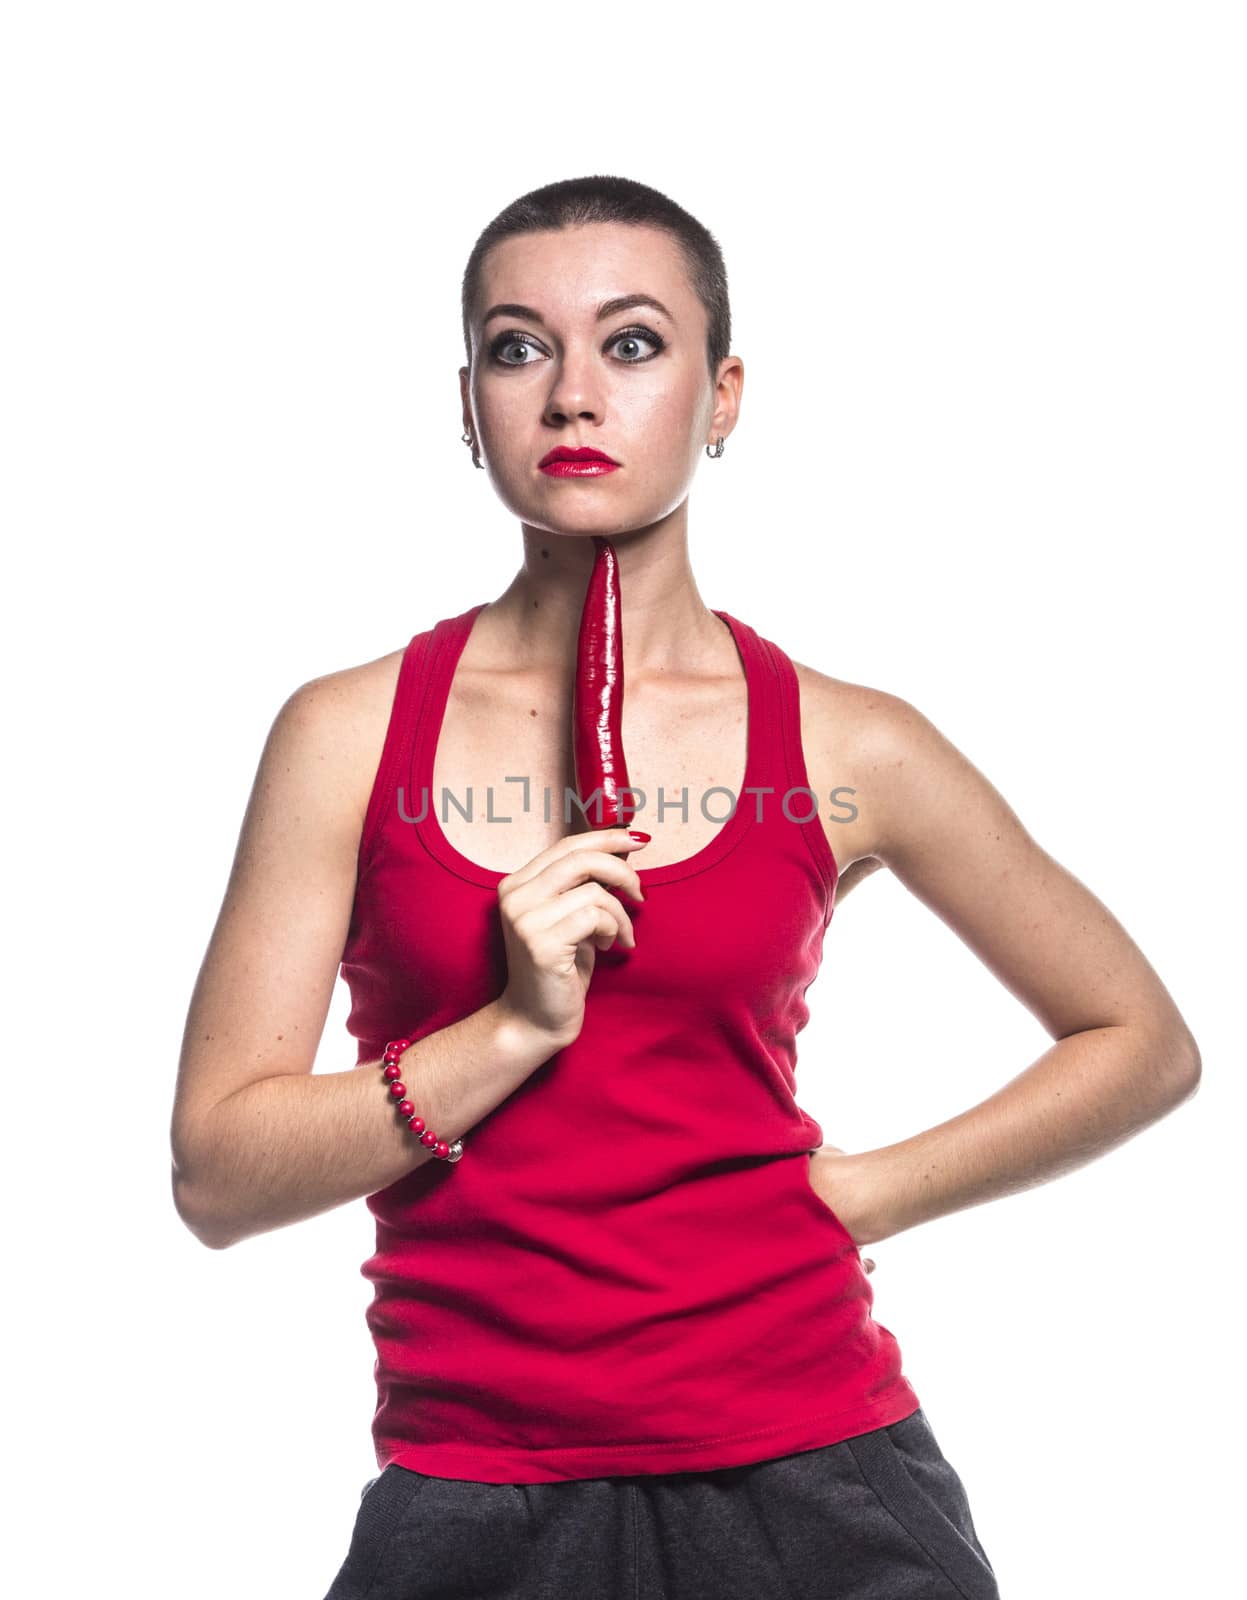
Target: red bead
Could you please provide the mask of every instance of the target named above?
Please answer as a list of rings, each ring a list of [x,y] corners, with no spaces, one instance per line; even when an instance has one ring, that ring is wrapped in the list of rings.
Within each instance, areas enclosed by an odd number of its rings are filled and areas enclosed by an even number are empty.
[[[392,1049],[397,1049],[399,1053],[409,1047],[411,1042],[409,1038],[402,1038],[388,1042],[387,1048]]]
[[[449,1155],[449,1144],[443,1140],[438,1140],[435,1147],[437,1156],[444,1159]]]
[[[426,1121],[421,1117],[417,1115],[410,1118],[409,1125],[414,1133],[419,1134],[423,1133],[426,1127]]]
[[[410,1100],[404,1099],[399,1105],[398,1109],[400,1113],[404,1118],[409,1119],[414,1115],[415,1110],[414,1106]]]
[[[397,1062],[392,1062],[385,1067],[383,1077],[390,1081],[397,1079],[401,1076],[402,1068]]]
[[[406,1086],[400,1081],[395,1081],[390,1084],[389,1093],[397,1100],[401,1100],[406,1094]]]
[[[431,1130],[426,1130],[421,1139],[421,1143],[427,1147],[433,1148],[437,1143],[437,1135]]]

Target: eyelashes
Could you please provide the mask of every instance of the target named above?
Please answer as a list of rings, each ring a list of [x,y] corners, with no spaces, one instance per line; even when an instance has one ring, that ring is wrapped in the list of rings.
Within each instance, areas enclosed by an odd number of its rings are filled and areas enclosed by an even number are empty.
[[[605,348],[610,349],[619,343],[628,341],[648,343],[654,346],[653,354],[636,358],[624,359],[623,365],[639,365],[653,359],[666,348],[666,341],[651,329],[643,326],[633,326],[620,331],[611,337]],[[490,356],[498,365],[516,367],[535,364],[532,360],[514,361],[504,359],[502,352],[516,346],[529,346],[540,351],[541,347],[533,336],[516,330],[505,330],[494,338],[489,346]]]

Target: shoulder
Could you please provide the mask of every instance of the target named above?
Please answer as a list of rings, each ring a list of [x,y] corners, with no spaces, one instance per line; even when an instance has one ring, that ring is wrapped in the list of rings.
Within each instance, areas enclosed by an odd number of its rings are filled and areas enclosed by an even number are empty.
[[[924,754],[934,756],[948,745],[931,719],[914,703],[881,687],[836,678],[793,660],[801,695],[803,728],[808,720],[811,735],[825,742],[834,740],[840,750],[851,750],[877,763],[893,762]]]
[[[405,651],[405,645],[364,663],[327,672],[301,683],[289,693],[274,717],[262,761],[270,781],[290,790],[315,788],[322,804],[331,805],[340,816],[362,822],[373,781],[381,757]]]
[[[947,786],[951,769],[962,757],[921,709],[900,695],[877,686],[834,677],[793,659],[800,695],[802,740],[810,783],[825,808],[830,793],[832,808],[828,836],[841,867],[866,858],[883,865],[896,813],[917,790],[931,791]],[[843,821],[837,808],[850,806],[853,814]]]
[[[885,747],[898,738],[904,738],[906,729],[920,714],[913,705],[898,695],[878,687],[831,676],[790,657],[798,680],[804,721],[808,711],[812,732],[831,731],[861,747]]]
[[[279,709],[273,726],[280,727],[291,737],[347,743],[361,738],[367,739],[380,723],[383,730],[389,717],[406,646],[364,663],[327,672],[304,682],[291,691]]]
[[[841,775],[834,781],[852,784],[865,824],[859,835],[860,850],[900,873],[916,870],[928,856],[951,861],[950,839],[957,833],[1020,841],[1026,833],[1016,813],[988,777],[921,708],[896,693],[828,677],[795,663],[804,698],[808,684],[809,702],[802,705],[802,725],[811,767]]]

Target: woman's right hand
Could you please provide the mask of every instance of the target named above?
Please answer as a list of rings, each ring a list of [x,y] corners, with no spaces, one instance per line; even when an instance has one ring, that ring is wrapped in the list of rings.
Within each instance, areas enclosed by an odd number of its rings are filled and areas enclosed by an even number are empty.
[[[639,902],[644,899],[639,876],[624,854],[642,848],[644,841],[631,838],[626,828],[616,827],[569,835],[543,851],[497,885],[509,980],[500,1001],[551,1040],[553,1049],[563,1048],[577,1037],[583,1025],[585,997],[594,968],[597,949],[609,949],[618,937],[627,949],[636,947],[633,925],[623,905],[606,885],[619,886]]]

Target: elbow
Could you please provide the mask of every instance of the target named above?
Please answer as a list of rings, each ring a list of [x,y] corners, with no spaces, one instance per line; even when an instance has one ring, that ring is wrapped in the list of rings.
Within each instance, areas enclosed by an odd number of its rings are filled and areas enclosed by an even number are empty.
[[[208,1249],[224,1250],[237,1241],[237,1236],[226,1230],[220,1217],[214,1213],[184,1175],[174,1166],[172,1178],[173,1203],[178,1216],[191,1234]]]
[[[1170,1052],[1171,1073],[1175,1086],[1174,1105],[1179,1104],[1190,1098],[1198,1091],[1202,1074],[1202,1060],[1198,1044],[1189,1030],[1184,1028],[1177,1038]]]

